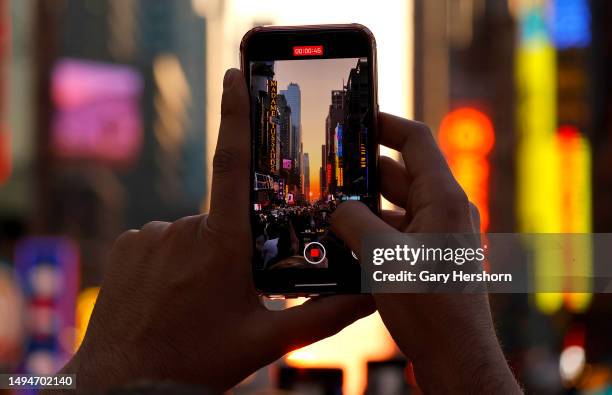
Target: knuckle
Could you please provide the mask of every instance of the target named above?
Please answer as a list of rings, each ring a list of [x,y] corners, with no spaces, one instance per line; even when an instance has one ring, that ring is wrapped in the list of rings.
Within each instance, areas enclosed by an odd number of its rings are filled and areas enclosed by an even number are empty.
[[[481,220],[480,213],[478,207],[473,203],[471,202],[469,203],[470,207],[470,213],[472,224],[473,227],[475,232],[480,232]]]
[[[236,112],[236,108],[234,104],[234,100],[232,100],[232,97],[233,93],[229,90],[225,89],[222,94],[221,107],[221,114],[222,118],[234,115]]]
[[[221,114],[222,118],[233,117],[238,116],[242,113],[243,109],[241,106],[243,104],[237,100],[238,95],[236,91],[232,89],[225,89],[222,94],[221,107]]]
[[[151,221],[144,225],[141,230],[141,234],[143,238],[145,243],[148,244],[155,242],[163,238],[170,224],[168,222],[156,221]]]
[[[480,217],[480,213],[478,208],[474,203],[470,202],[469,203],[469,207],[472,218],[479,221]]]
[[[460,205],[467,209],[469,206],[469,200],[465,191],[454,177],[450,171],[445,170],[441,170],[434,174],[428,177],[439,190],[438,197],[441,202],[445,202],[449,205]]]
[[[170,223],[159,221],[151,221],[147,223],[140,229],[142,233],[147,235],[152,234],[158,234],[164,231]]]
[[[119,256],[135,249],[138,242],[140,231],[132,229],[122,233],[117,237],[112,246],[110,252],[110,257]]]
[[[131,229],[124,232],[118,236],[114,243],[113,249],[125,249],[133,244],[135,239],[139,235],[139,230]]]
[[[432,135],[430,127],[427,124],[423,122],[417,121],[413,121],[415,125],[415,129],[417,129],[420,133]]]
[[[427,178],[424,189],[429,203],[435,211],[431,214],[436,217],[436,221],[446,224],[446,229],[467,229],[466,223],[471,225],[472,221],[470,203],[467,194],[450,174],[441,172]]]
[[[466,209],[470,209],[469,208],[470,203],[466,193],[465,192],[461,187],[457,186],[457,187],[452,189],[452,190],[448,195],[452,204],[454,204]]]
[[[201,225],[199,233],[200,238],[205,241],[207,245],[218,246],[226,240],[230,240],[234,237],[237,237],[237,234],[230,234],[227,227],[224,222],[226,217],[224,211],[216,210],[204,218]],[[250,232],[250,226],[246,229]]]
[[[435,145],[435,142],[431,130],[428,125],[422,122],[416,121],[410,121],[410,130],[406,130],[401,137],[401,145],[405,148],[407,145],[412,143],[415,139],[422,142],[425,142],[431,139]]]
[[[470,218],[470,204],[467,196],[465,192],[460,188],[454,188],[444,195],[446,195],[445,213],[447,218],[451,221],[457,221],[465,219]]]
[[[213,175],[225,174],[234,170],[236,166],[237,160],[236,155],[232,152],[226,149],[220,148],[215,153],[213,160]]]
[[[142,231],[149,230],[158,226],[158,225],[163,223],[164,222],[153,220],[155,221],[150,221],[145,224],[141,229]]]
[[[202,216],[200,215],[191,216],[183,217],[177,220],[170,224],[167,231],[171,234],[175,234],[190,230],[200,223]]]

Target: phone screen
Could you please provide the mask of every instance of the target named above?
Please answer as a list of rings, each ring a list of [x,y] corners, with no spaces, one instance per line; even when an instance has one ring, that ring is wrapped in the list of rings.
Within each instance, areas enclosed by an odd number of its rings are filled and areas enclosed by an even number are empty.
[[[248,61],[248,68],[251,100],[252,132],[252,171],[251,216],[254,242],[253,263],[255,271],[276,271],[288,269],[321,270],[339,270],[348,265],[358,265],[356,255],[336,236],[330,231],[330,218],[337,206],[344,201],[357,200],[377,211],[377,201],[372,162],[376,160],[376,146],[371,136],[373,116],[370,63],[367,57],[311,58],[318,55],[326,56],[325,46],[311,45],[307,46],[293,46],[293,59]]]

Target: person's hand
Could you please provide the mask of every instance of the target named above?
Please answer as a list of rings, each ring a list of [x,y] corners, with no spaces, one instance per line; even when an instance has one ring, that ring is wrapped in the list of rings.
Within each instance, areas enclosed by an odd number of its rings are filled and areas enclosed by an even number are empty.
[[[486,294],[433,294],[374,294],[375,303],[384,322],[400,349],[412,361],[416,379],[421,389],[426,393],[520,393],[519,388],[508,367],[495,334]],[[332,230],[349,244],[354,251],[360,251],[363,235],[398,232],[419,233],[479,233],[477,213],[452,175],[428,128],[423,124],[382,113],[379,118],[380,143],[401,152],[404,164],[399,163],[387,157],[380,157],[380,181],[382,194],[391,202],[403,208],[404,212],[384,211],[381,220],[360,202],[347,202],[340,205],[332,216]]]
[[[222,118],[213,166],[212,196],[210,214],[183,218],[173,223],[151,222],[138,231],[129,231],[120,236],[112,249],[102,286],[82,346],[62,372],[77,374],[77,384],[81,389],[90,388],[101,390],[140,379],[167,380],[203,386],[215,392],[227,390],[259,368],[276,360],[291,350],[334,334],[352,322],[373,312],[373,303],[370,296],[338,296],[309,301],[302,305],[281,311],[269,311],[262,304],[253,286],[251,265],[252,245],[249,217],[250,132],[248,90],[240,70],[233,69],[226,72],[222,102]]]

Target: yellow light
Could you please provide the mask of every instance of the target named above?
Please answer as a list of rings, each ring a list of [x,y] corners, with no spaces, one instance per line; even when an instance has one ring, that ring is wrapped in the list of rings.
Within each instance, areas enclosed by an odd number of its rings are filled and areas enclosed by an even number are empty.
[[[517,117],[520,137],[517,149],[517,213],[519,231],[529,233],[591,233],[591,218],[590,149],[587,142],[577,130],[560,129],[557,134],[557,97],[556,52],[545,35],[540,34],[522,44],[517,51],[516,78],[519,101]],[[533,247],[536,277],[536,289],[563,288],[562,276],[590,276],[592,263],[590,238],[572,237],[571,251],[558,251],[543,238],[536,238]],[[541,293],[534,296],[536,306],[544,313],[553,313],[565,305],[570,311],[584,311],[590,303],[591,293]],[[526,9],[543,6],[536,3],[525,5]],[[590,284],[572,284],[588,290]]]
[[[519,141],[517,149],[517,195],[518,227],[521,232],[532,233],[554,233],[560,231],[560,211],[558,153],[555,136],[556,124],[556,61],[554,48],[548,44],[535,47],[519,48],[517,56],[517,81],[520,100],[517,107],[518,111]]]
[[[516,78],[519,101],[517,107],[518,112],[519,140],[517,147],[517,215],[519,231],[527,233],[560,233],[561,206],[559,193],[560,179],[558,147],[555,140],[556,122],[556,52],[550,43],[539,36],[534,42],[524,43],[518,50],[516,58]],[[536,238],[533,246],[536,277],[535,289],[558,288],[561,283],[551,284],[554,279],[553,274],[558,272],[561,257],[550,248],[538,243],[545,243],[549,240],[542,238]],[[563,293],[540,293],[534,295],[534,302],[539,310],[549,314],[558,310],[563,304]]]
[[[310,363],[316,363],[318,359],[316,354],[307,350],[303,348],[292,352],[288,354],[286,358],[287,362],[291,365],[298,366]]]
[[[75,348],[75,353],[80,346],[86,332],[89,320],[99,293],[99,287],[91,287],[85,289],[78,295],[76,309],[76,325]]]
[[[372,360],[384,360],[393,357],[396,352],[395,345],[377,313],[349,326],[336,335],[313,344],[304,348],[296,350],[287,355],[286,363],[291,366],[306,368],[319,367],[342,368],[344,373],[344,393],[351,394],[363,393],[365,389],[367,376],[367,367],[366,362]],[[304,302],[300,300],[296,303]]]

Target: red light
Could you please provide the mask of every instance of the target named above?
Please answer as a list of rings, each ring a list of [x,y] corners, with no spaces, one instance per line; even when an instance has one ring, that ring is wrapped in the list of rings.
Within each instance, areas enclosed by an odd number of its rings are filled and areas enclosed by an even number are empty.
[[[493,147],[495,138],[494,133],[494,129],[491,121],[484,113],[472,108],[466,107],[455,110],[447,115],[442,121],[438,137],[441,148],[445,152],[454,152],[473,153],[479,155],[487,155]]]
[[[293,56],[322,56],[323,54],[323,46],[321,45],[317,45],[313,46],[294,46],[293,49]]]
[[[563,152],[567,152],[568,150],[577,149],[580,143],[580,138],[581,134],[580,130],[576,127],[571,125],[562,125],[558,127],[557,136],[558,134],[558,140],[561,146]]]
[[[459,183],[465,191],[470,199],[478,208],[480,212],[481,231],[485,232],[488,228],[489,224],[489,162],[487,157],[494,145],[495,139],[493,124],[487,115],[474,108],[464,107],[455,110],[445,116],[441,123],[438,138],[439,144],[447,159],[453,173]]]
[[[584,347],[585,345],[585,341],[586,335],[584,326],[580,324],[574,324],[569,328],[564,337],[563,342],[563,347],[566,348],[571,346],[575,346]]]
[[[11,155],[12,155],[10,143],[10,136],[8,131],[4,131],[0,130],[0,185],[6,182],[11,174],[12,166],[12,160]]]
[[[576,170],[580,168],[579,155],[581,147],[581,133],[579,129],[572,125],[559,125],[556,136],[559,149],[559,155],[560,165],[564,172],[561,182],[561,198],[562,208],[565,214],[562,217],[562,232],[572,232],[576,222],[576,216],[569,213],[574,213],[579,203],[575,187],[576,183],[580,178],[580,173]]]

